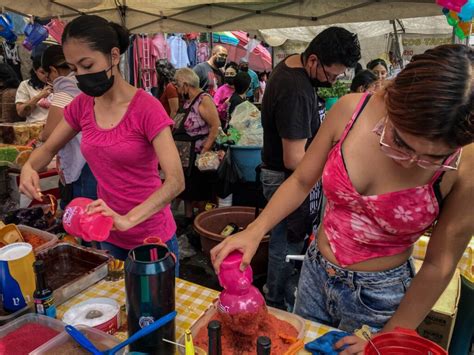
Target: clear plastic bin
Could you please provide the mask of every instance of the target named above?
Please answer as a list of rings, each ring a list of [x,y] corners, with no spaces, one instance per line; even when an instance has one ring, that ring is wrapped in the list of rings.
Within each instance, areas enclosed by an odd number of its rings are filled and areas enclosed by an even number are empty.
[[[16,319],[1,327],[0,328],[0,340],[6,336],[10,333],[16,330],[25,325],[35,323],[49,328],[58,332],[59,333],[56,337],[63,331],[66,324],[59,320],[48,317],[42,315],[34,314],[26,314]],[[43,344],[37,345],[40,346],[53,339],[47,339]]]
[[[50,249],[52,247],[58,242],[58,240],[57,236],[51,233],[47,232],[31,227],[23,225],[19,225],[17,226],[21,233],[25,233],[23,232],[30,233],[36,235],[40,237],[47,242],[38,247],[34,249],[34,253],[35,255],[44,250]]]
[[[51,355],[72,355],[89,354],[89,352],[81,348],[65,331],[41,346],[29,354],[32,355],[40,355],[44,354]],[[82,332],[100,351],[104,351],[114,347],[120,343],[118,339],[111,335],[93,328],[79,325],[75,328]],[[121,349],[117,354],[124,354],[125,349]]]

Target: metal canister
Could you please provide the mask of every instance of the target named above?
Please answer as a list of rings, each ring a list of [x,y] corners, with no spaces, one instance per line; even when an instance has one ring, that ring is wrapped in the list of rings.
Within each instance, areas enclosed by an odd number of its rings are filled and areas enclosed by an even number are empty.
[[[167,314],[175,310],[175,260],[172,254],[165,245],[147,244],[135,248],[130,251],[125,264],[125,281],[127,301],[128,335],[132,336],[136,332]],[[130,345],[130,351],[163,355],[172,354],[175,350],[173,345],[161,339],[175,341],[175,324],[174,319],[154,332]]]

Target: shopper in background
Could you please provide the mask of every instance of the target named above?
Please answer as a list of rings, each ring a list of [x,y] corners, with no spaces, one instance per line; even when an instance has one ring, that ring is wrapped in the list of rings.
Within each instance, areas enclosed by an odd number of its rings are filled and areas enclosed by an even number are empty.
[[[72,102],[74,98],[81,93],[77,85],[75,74],[68,65],[63,52],[63,48],[59,45],[51,45],[42,53],[42,67],[46,74],[47,83],[53,87],[53,97],[47,118],[46,123],[40,136],[40,141],[46,141],[64,117],[64,108]],[[70,140],[66,145],[59,150],[56,160],[60,177],[60,186],[61,198],[60,205],[63,210],[71,200],[77,197],[84,197],[97,200],[97,183],[80,149],[82,133],[78,133],[75,137]]]
[[[0,63],[0,123],[4,123],[22,121],[23,119],[17,114],[15,104],[15,98],[17,89],[20,83],[17,76],[15,72],[8,64],[4,63]]]
[[[251,83],[246,95],[248,100],[251,102],[259,101],[259,92],[260,84],[258,76],[253,70],[249,68],[249,64],[247,59],[245,58],[240,59],[239,68],[240,71],[248,73],[251,79]]]
[[[220,45],[218,45],[212,48],[212,54],[208,61],[196,65],[193,69],[199,78],[199,88],[200,88],[208,93],[213,97],[219,86],[224,85],[224,73],[223,69],[226,63],[228,54],[226,48]]]
[[[360,58],[360,46],[356,35],[340,27],[330,27],[319,34],[312,40],[305,52],[300,55],[291,55],[276,66],[268,80],[262,104],[262,122],[264,134],[264,143],[262,153],[262,164],[261,181],[265,198],[269,201],[280,185],[291,175],[303,158],[307,148],[319,129],[325,115],[324,102],[317,97],[316,92],[318,88],[331,86],[346,69],[355,65]],[[305,237],[313,232],[319,224],[319,217],[322,201],[321,187],[319,183],[308,195],[306,199],[296,211],[273,227],[270,238],[267,281],[265,289],[267,304],[284,309],[292,309],[294,289],[290,289],[288,281],[294,272],[294,264],[285,262],[285,256],[289,254],[300,254],[303,250]]]
[[[83,93],[76,97],[64,110],[64,117],[44,144],[33,152],[21,171],[20,190],[31,198],[40,199],[38,170],[47,165],[58,151],[78,133],[82,132],[81,150],[97,180],[98,199],[88,206],[88,214],[99,213],[113,218],[114,226],[107,241],[101,243],[101,248],[109,251],[116,259],[125,260],[130,250],[143,244],[144,239],[149,236],[159,236],[179,260],[178,242],[175,233],[176,227],[169,204],[184,189],[184,179],[180,159],[169,128],[173,123],[158,100],[144,91],[129,84],[124,80],[119,69],[120,57],[129,47],[129,33],[124,27],[95,15],[82,15],[67,23],[62,36],[62,44],[67,63],[76,74],[78,86]],[[164,184],[159,178],[158,164],[166,176]],[[176,265],[176,276],[179,276],[179,261]]]
[[[188,113],[184,118],[183,127],[188,136],[194,137],[201,136],[195,143],[195,153],[200,154],[210,151],[213,147],[219,131],[220,121],[216,107],[211,96],[199,88],[199,78],[194,71],[188,68],[182,68],[177,71],[175,77],[175,81],[178,92],[185,101],[184,108]],[[185,190],[179,197],[185,201],[185,217],[189,223],[194,217],[193,204],[200,203],[206,201],[212,198],[212,193],[208,179],[209,175],[198,170],[197,167],[193,166],[191,173],[186,175]]]
[[[159,99],[168,115],[172,118],[174,118],[179,108],[179,96],[175,84],[173,83],[174,77],[176,71],[171,63],[157,64],[158,87],[158,91],[156,97]]]
[[[388,67],[386,63],[383,59],[378,58],[371,61],[367,64],[367,69],[368,69],[374,72],[378,79],[377,84],[375,90],[379,90],[383,87],[384,83],[388,76]]]
[[[257,102],[260,103],[262,102],[264,93],[265,93],[266,85],[268,78],[269,73],[265,72],[262,72],[258,74],[259,82],[260,88],[259,86],[259,91],[258,98]]]
[[[360,70],[355,76],[352,81],[350,88],[351,93],[363,93],[367,91],[371,92],[375,92],[376,87],[378,78],[376,74],[370,70]]]
[[[234,83],[235,76],[237,75],[238,69],[238,65],[234,62],[230,62],[226,64],[224,81],[224,85],[220,86],[214,96],[214,102],[217,108],[222,127],[226,127],[228,120],[228,116],[229,100],[235,90]]]
[[[228,108],[229,116],[229,120],[236,107],[247,100],[246,94],[251,84],[251,77],[247,72],[243,71],[236,74],[234,79],[234,83],[235,91],[229,100],[229,110]]]
[[[43,122],[47,119],[48,111],[51,102],[48,98],[52,92],[52,87],[47,84],[46,74],[41,65],[41,55],[36,55],[32,60],[32,68],[30,71],[30,79],[21,82],[17,90],[15,101],[18,115],[26,119],[26,122]]]

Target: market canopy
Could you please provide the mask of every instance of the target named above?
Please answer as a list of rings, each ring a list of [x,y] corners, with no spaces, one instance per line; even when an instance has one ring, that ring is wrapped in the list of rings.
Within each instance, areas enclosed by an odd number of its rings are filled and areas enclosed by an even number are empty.
[[[85,13],[99,15],[113,21],[122,23],[130,30],[135,33],[210,31],[240,30],[249,31],[272,28],[327,25],[337,23],[361,22],[431,16],[439,15],[441,10],[434,0],[317,0],[236,0],[229,1],[175,0],[70,0],[2,0],[2,9],[26,15],[34,15],[40,17],[50,17],[59,16],[66,19]]]

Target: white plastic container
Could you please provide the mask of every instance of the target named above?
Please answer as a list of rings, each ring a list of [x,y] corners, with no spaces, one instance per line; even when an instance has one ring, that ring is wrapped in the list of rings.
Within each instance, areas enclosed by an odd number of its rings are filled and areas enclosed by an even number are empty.
[[[120,319],[120,306],[114,299],[108,298],[93,298],[82,302],[70,308],[63,316],[63,321],[74,326],[79,326],[79,325],[91,327],[109,334],[113,334],[117,331],[121,324]],[[105,314],[101,317],[94,319],[87,319],[86,316],[90,310],[98,310],[103,312],[104,307],[110,311],[110,314]]]
[[[31,352],[30,355],[58,355],[89,354],[86,350],[80,351],[80,347],[65,331],[40,347]],[[76,329],[80,330],[99,350],[103,351],[112,348],[121,342],[115,337],[100,331],[96,329],[84,326],[77,326]],[[70,344],[71,350],[65,349],[66,344]],[[125,349],[121,349],[117,354],[124,354]]]

